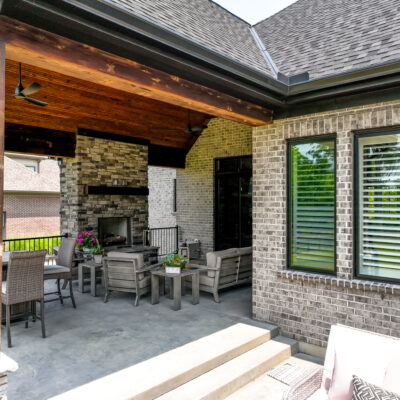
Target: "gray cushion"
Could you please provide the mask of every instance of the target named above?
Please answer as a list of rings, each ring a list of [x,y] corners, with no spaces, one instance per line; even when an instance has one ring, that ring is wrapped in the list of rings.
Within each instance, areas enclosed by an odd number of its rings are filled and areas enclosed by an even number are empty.
[[[214,267],[216,267],[218,257],[231,256],[237,255],[238,253],[238,249],[236,248],[231,248],[225,250],[210,252],[206,254],[207,264],[207,266]]]
[[[45,265],[44,268],[44,274],[47,275],[64,273],[68,273],[70,272],[69,268],[58,265]]]
[[[252,254],[252,247],[250,246],[251,247],[246,247],[240,248],[238,249],[239,255],[243,255]]]
[[[137,260],[137,266],[138,268],[142,268],[144,264],[143,254],[141,253],[132,253],[120,252],[112,251],[107,254],[107,258],[112,259],[113,257],[118,258],[120,258],[130,260]]]

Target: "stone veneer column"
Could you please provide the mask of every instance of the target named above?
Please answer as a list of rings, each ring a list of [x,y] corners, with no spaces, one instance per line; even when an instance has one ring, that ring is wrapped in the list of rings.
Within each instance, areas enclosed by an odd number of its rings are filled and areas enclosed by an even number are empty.
[[[142,237],[142,231],[148,227],[148,196],[98,195],[86,195],[84,191],[86,185],[98,185],[136,187],[147,187],[148,147],[143,145],[119,142],[89,137],[77,136],[76,157],[73,159],[63,159],[60,167],[61,199],[60,215],[61,219],[61,232],[75,236],[88,227],[93,227],[93,233],[97,236],[98,217],[131,217],[131,233],[133,241],[140,241]]]

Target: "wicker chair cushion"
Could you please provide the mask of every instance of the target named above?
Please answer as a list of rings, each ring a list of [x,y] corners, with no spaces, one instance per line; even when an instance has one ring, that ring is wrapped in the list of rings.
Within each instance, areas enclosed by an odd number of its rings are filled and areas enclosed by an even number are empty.
[[[68,274],[70,273],[70,269],[66,267],[58,265],[50,265],[44,267],[44,275],[47,276],[57,274]]]

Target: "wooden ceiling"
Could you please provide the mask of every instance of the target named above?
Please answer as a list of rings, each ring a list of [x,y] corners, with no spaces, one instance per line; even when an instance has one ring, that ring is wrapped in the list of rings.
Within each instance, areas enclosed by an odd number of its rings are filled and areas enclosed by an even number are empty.
[[[18,81],[18,62],[6,60],[6,99],[5,116],[6,122],[76,133],[78,128],[88,129],[115,134],[147,139],[153,144],[189,150],[196,138],[185,132],[187,121],[187,109],[108,87],[25,64],[22,65],[22,82],[25,88],[34,81],[40,83],[43,88],[31,97],[50,103],[45,107],[36,106],[24,100],[14,98],[14,91]],[[190,122],[193,126],[206,123],[210,117],[206,114],[190,110]]]

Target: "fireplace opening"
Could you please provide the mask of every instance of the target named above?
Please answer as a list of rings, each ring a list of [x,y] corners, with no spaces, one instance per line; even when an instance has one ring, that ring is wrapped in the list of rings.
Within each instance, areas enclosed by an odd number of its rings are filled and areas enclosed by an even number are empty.
[[[105,218],[98,218],[98,230],[99,242],[103,247],[121,245],[131,245],[131,234],[130,217],[107,217]]]

